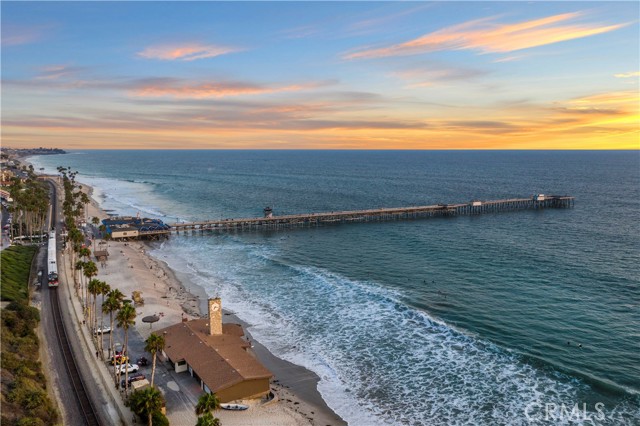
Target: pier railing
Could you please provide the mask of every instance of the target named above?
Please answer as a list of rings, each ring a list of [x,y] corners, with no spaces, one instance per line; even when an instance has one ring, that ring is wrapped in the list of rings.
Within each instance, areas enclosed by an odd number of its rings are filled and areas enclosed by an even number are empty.
[[[310,213],[264,217],[213,220],[209,221],[170,223],[171,231],[180,232],[196,231],[270,229],[281,229],[297,227],[308,227],[329,224],[380,221],[402,220],[446,216],[473,215],[520,210],[558,208],[571,208],[574,204],[574,197],[553,195],[536,195],[529,198],[518,198],[501,200],[481,201],[472,201],[468,203],[446,204],[392,208],[316,213]]]

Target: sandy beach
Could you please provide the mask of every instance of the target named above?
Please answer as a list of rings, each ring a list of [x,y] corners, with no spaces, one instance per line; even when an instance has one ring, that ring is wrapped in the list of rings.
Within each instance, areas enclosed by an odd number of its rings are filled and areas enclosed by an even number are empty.
[[[144,340],[155,330],[180,322],[183,318],[192,319],[201,317],[206,311],[207,294],[201,287],[184,281],[186,277],[178,277],[162,259],[155,259],[149,255],[147,243],[139,241],[128,242],[108,241],[109,258],[105,264],[98,264],[98,279],[106,281],[113,288],[117,288],[129,298],[133,291],[140,291],[145,304],[136,307],[137,318],[135,328]],[[220,410],[215,413],[224,426],[281,425],[342,425],[347,424],[328,407],[317,390],[318,376],[304,368],[290,363],[276,357],[250,335],[250,326],[228,312],[224,312],[224,322],[241,323],[253,344],[252,350],[257,357],[274,375],[271,387],[277,398],[265,404],[255,401],[240,401],[251,408],[243,412],[227,412]],[[195,424],[196,418],[193,412],[173,412],[168,406],[167,415],[172,424]],[[88,217],[108,218],[108,214],[100,209],[96,201],[92,199],[88,212]],[[150,315],[157,315],[161,319],[151,327],[140,319]],[[83,189],[91,195],[92,187],[83,184]],[[95,238],[96,248],[102,240]]]

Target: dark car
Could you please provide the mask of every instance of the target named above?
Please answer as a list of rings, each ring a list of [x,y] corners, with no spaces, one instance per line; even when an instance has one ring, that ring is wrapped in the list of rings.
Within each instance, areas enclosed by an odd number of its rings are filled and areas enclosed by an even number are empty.
[[[130,375],[129,374],[128,381],[129,385],[133,382],[141,380],[143,380],[146,378],[144,374],[140,373],[134,373]],[[123,379],[121,382],[121,387],[123,387],[124,388],[126,384],[125,380]]]
[[[140,366],[147,366],[149,363],[147,358],[143,356],[144,357],[139,357],[136,361],[136,363]]]

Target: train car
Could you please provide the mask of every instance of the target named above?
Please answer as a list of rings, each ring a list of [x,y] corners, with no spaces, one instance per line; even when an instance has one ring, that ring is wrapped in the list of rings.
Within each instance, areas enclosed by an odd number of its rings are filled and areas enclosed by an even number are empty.
[[[48,246],[48,287],[58,287],[58,275],[56,245],[56,234],[54,230],[49,233]]]

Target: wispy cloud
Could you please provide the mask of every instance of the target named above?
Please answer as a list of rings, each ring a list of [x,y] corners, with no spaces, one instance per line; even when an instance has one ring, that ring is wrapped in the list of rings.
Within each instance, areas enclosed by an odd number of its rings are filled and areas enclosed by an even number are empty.
[[[510,55],[512,56],[508,56],[501,58],[499,58],[493,61],[493,62],[497,63],[506,62],[511,62],[520,60],[526,57],[526,55]]]
[[[1,44],[4,47],[15,46],[34,43],[39,41],[42,39],[47,28],[40,26],[20,26],[9,24],[4,24],[3,22],[1,33],[2,33]]]
[[[636,71],[637,72],[632,72],[620,73],[613,75],[617,78],[625,78],[638,77],[640,76],[640,72]]]
[[[343,98],[342,107],[336,108],[335,102],[320,102],[300,96],[300,103],[280,103],[264,99],[258,102],[235,99],[212,102],[169,102],[167,108],[125,111],[108,106],[104,109],[88,110],[79,106],[43,116],[39,113],[17,114],[3,119],[3,135],[16,145],[33,139],[59,142],[63,146],[86,146],[86,140],[123,148],[149,148],[149,135],[153,135],[154,147],[175,147],[177,143],[187,147],[254,148],[275,145],[288,148],[449,149],[487,148],[492,149],[611,149],[615,148],[638,149],[638,95],[633,91],[591,94],[577,98],[560,100],[553,104],[538,104],[526,102],[477,109],[472,113],[464,113],[454,119],[446,116],[424,118],[425,114],[389,114],[384,111],[375,111],[351,106],[370,96],[336,92],[330,96],[340,103]],[[375,96],[378,102],[385,101]]]
[[[425,65],[414,67],[392,72],[391,75],[409,83],[409,88],[424,87],[429,87],[444,84],[448,82],[456,82],[473,80],[488,73],[483,70],[467,68],[446,66],[441,64],[425,64]]]
[[[288,92],[312,89],[332,83],[328,82],[317,82],[279,86],[270,86],[251,83],[227,81],[191,83],[174,79],[149,79],[139,81],[136,86],[131,92],[134,96],[147,97],[167,97],[201,99],[206,98],[220,98],[232,96],[269,94],[280,92]]]
[[[539,19],[512,24],[502,24],[496,23],[497,17],[484,18],[467,22],[439,30],[409,41],[385,47],[361,49],[344,55],[344,59],[361,59],[420,54],[434,51],[471,49],[484,53],[504,53],[541,46],[574,39],[586,37],[619,29],[628,24],[604,25],[584,23],[580,24],[569,24],[568,21],[573,21],[582,15],[580,12],[555,15]]]
[[[77,74],[81,72],[86,68],[80,67],[69,66],[63,65],[51,65],[41,68],[40,75],[36,76],[36,80],[55,80],[62,79],[77,75]]]
[[[619,91],[617,92],[610,92],[577,98],[570,100],[568,103],[571,107],[576,109],[583,108],[590,108],[601,107],[604,105],[620,105],[635,106],[636,111],[639,108],[638,103],[640,100],[640,95],[635,91]]]
[[[305,26],[300,26],[288,29],[283,30],[280,32],[285,38],[290,39],[299,39],[308,37],[314,35],[318,34],[320,31],[320,27],[316,25],[303,25]]]
[[[148,47],[142,51],[137,53],[138,56],[148,59],[169,60],[175,60],[190,61],[214,57],[229,53],[240,51],[241,49],[223,46],[208,44],[190,43],[188,44],[177,44],[161,45]]]
[[[415,7],[407,8],[396,12],[395,4],[391,4],[380,3],[382,7],[374,10],[375,17],[368,18],[357,21],[349,25],[347,32],[351,35],[360,35],[380,31],[380,29],[388,28],[390,24],[401,19],[426,9],[434,7],[434,4],[430,3],[421,4]]]

